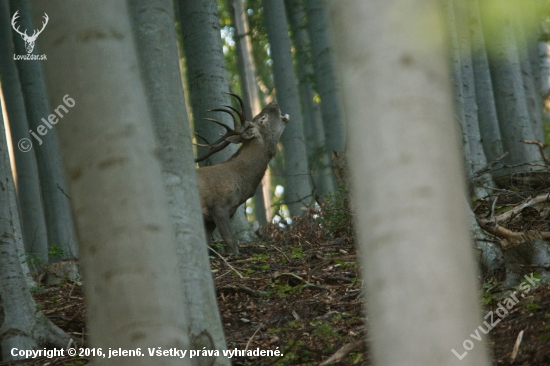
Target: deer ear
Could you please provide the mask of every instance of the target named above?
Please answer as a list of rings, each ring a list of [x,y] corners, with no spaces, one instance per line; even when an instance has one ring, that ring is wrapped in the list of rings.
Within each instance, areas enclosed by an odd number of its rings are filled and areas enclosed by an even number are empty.
[[[242,138],[248,140],[256,137],[260,137],[259,131],[258,131],[257,127],[253,127],[248,129],[241,134]]]
[[[241,135],[234,135],[226,138],[225,141],[236,144],[243,142],[241,141],[243,140]]]

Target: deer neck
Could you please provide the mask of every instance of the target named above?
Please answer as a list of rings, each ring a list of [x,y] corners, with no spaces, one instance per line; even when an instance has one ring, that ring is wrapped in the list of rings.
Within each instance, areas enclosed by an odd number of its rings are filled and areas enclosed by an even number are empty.
[[[241,176],[245,178],[244,181],[253,186],[254,191],[264,176],[268,163],[274,155],[276,149],[270,149],[261,142],[256,139],[243,143],[240,148],[225,164],[231,167],[233,171],[239,171]]]

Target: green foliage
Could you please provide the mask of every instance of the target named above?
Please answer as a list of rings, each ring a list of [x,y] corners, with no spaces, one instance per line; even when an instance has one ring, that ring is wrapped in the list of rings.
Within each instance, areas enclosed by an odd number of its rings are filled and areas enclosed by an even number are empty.
[[[338,191],[333,194],[326,196],[321,208],[322,215],[318,217],[328,234],[335,238],[352,235],[352,216],[351,211],[349,208],[349,191],[342,187],[340,187]]]
[[[483,290],[482,298],[482,302],[484,305],[488,305],[494,300],[491,293],[491,292],[488,290],[496,285],[496,281],[492,276],[490,279],[484,282],[482,286]]]
[[[291,247],[292,252],[291,253],[291,258],[296,259],[298,259],[304,257],[304,254],[302,250],[302,247]]]
[[[526,304],[525,308],[527,309],[525,310],[532,311],[541,309],[541,306],[537,304],[533,303],[529,303],[531,304]]]
[[[64,257],[64,252],[62,248],[59,246],[53,245],[48,247],[48,257],[50,260],[50,262],[54,262],[60,260]]]

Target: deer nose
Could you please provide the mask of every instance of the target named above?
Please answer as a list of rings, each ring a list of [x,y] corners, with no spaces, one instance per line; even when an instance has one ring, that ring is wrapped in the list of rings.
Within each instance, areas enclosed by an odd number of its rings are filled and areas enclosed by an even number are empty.
[[[282,118],[283,122],[288,123],[290,118],[288,114],[284,114],[286,115],[281,115],[281,120]]]

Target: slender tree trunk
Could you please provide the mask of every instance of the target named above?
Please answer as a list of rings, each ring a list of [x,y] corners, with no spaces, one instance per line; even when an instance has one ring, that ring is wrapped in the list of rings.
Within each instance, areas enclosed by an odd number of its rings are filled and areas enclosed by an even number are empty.
[[[529,117],[531,122],[535,139],[544,142],[544,127],[542,123],[542,100],[536,86],[535,75],[531,61],[529,46],[532,41],[537,40],[534,33],[529,32],[529,27],[526,26],[525,21],[533,21],[527,15],[523,16],[524,9],[518,9],[518,13],[513,16],[513,27],[515,31],[515,37],[517,41],[518,54],[520,63],[521,72],[523,79],[523,85],[525,92],[527,108],[529,113]],[[526,8],[532,8],[528,4]]]
[[[63,249],[63,255],[51,257],[49,261],[56,261],[78,257],[78,248],[74,231],[74,225],[71,214],[66,180],[63,171],[57,129],[54,127],[47,130],[47,134],[39,137],[45,141],[41,144],[34,144],[33,148],[37,162],[47,231],[48,246]],[[41,66],[41,61],[22,60],[16,62],[19,72],[23,94],[25,99],[26,112],[30,128],[36,133],[38,128],[44,128],[44,123],[42,119],[47,120],[51,112]],[[12,11],[18,10],[20,17],[16,20],[22,29],[35,29],[31,20],[31,12],[29,0],[9,0]],[[18,34],[14,33],[13,42],[17,54],[26,54],[24,44]],[[61,100],[53,102],[57,105],[62,104]],[[33,53],[39,54],[36,45]]]
[[[334,187],[333,174],[330,168],[330,162],[326,147],[324,130],[320,108],[319,104],[314,100],[315,94],[311,81],[314,74],[311,64],[310,46],[309,37],[305,28],[305,15],[301,0],[285,0],[285,6],[292,33],[292,38],[295,49],[295,54],[299,84],[300,97],[304,121],[304,129],[309,165],[315,187],[316,196],[324,196],[334,192]]]
[[[487,161],[481,139],[478,115],[478,107],[476,99],[474,73],[473,66],[470,34],[469,27],[468,4],[462,0],[449,1],[449,6],[453,7],[454,12],[448,12],[450,16],[454,15],[454,19],[449,21],[449,25],[454,23],[455,27],[451,32],[456,32],[458,51],[458,56],[460,59],[460,79],[462,86],[462,91],[464,114],[464,122],[466,137],[469,141],[470,152],[466,154],[467,158],[466,162],[468,175],[477,197],[484,197],[488,195],[488,189],[495,186],[491,176],[487,173],[475,179],[474,174],[483,168],[487,165]]]
[[[504,161],[510,164],[522,164],[537,161],[541,159],[537,146],[521,143],[523,139],[531,140],[535,139],[527,105],[517,45],[512,24],[513,15],[508,7],[502,7],[501,16],[496,19],[491,19],[491,5],[498,6],[494,0],[487,0],[480,3],[485,38],[488,49],[489,60],[497,110],[504,151],[510,152]],[[500,174],[533,170],[531,166],[520,166],[515,168],[501,171]]]
[[[227,0],[227,6],[231,15],[232,23],[235,29],[235,34],[234,36],[236,45],[237,63],[242,92],[242,98],[244,102],[247,118],[251,119],[261,111],[261,107],[256,79],[256,71],[253,58],[247,17],[244,7],[243,0]],[[267,207],[271,205],[271,200],[264,202],[264,189],[265,179],[258,187],[254,196],[254,214],[260,225],[265,225],[268,223],[267,218]]]
[[[0,243],[0,308],[2,312],[0,319],[0,345],[2,361],[14,360],[20,358],[11,355],[12,348],[31,350],[48,345],[54,345],[58,347],[67,347],[69,336],[52,323],[37,309],[28,287],[28,278],[21,264],[21,247],[16,243],[21,241],[18,225],[18,218],[14,203],[14,189],[3,118],[0,112],[0,231],[2,239]],[[9,14],[7,7],[7,0],[0,0],[0,11],[4,14]]]
[[[7,0],[2,0],[0,12],[0,44],[3,48],[0,52],[0,72],[4,97],[14,149],[14,157],[17,175],[17,190],[22,230],[26,252],[43,265],[48,263],[48,245],[46,228],[41,197],[39,180],[35,155],[30,150],[32,148],[23,98],[18,72],[13,59],[14,51],[12,47],[12,43],[9,6]],[[22,43],[22,39],[17,40]]]
[[[153,361],[147,354],[147,347],[189,349],[188,325],[185,321],[185,310],[174,237],[174,229],[166,202],[163,179],[146,97],[141,80],[126,0],[99,0],[92,3],[77,1],[54,1],[35,3],[34,16],[38,19],[43,13],[56,14],[56,24],[38,38],[49,61],[44,64],[46,79],[52,100],[73,99],[75,106],[58,125],[65,167],[68,174],[81,250],[81,260],[86,287],[87,313],[91,347],[134,349],[140,348],[147,357],[93,358],[94,365],[151,365]],[[156,357],[154,363],[160,365],[191,365],[190,360],[171,357]]]
[[[465,351],[462,344],[482,322],[476,287],[475,267],[464,204],[464,179],[452,113],[451,87],[448,82],[447,39],[439,1],[413,0],[366,1],[353,0],[345,3],[330,2],[336,39],[342,40],[335,45],[344,87],[352,184],[352,199],[357,217],[358,240],[368,299],[367,303],[374,365],[464,365],[452,350],[465,357],[468,365],[489,365],[485,342],[475,342],[475,348]],[[403,308],[415,315],[403,317]]]
[[[296,80],[291,53],[291,46],[283,1],[263,0],[263,7],[273,63],[273,73],[274,81],[277,92],[277,100],[283,114],[289,114],[291,120],[287,125],[282,136],[282,141],[284,149],[285,171],[285,202],[289,208],[291,216],[298,216],[302,214],[301,207],[309,205],[312,195],[308,168],[303,123]]]
[[[221,321],[219,315],[205,242],[203,223],[191,143],[191,139],[184,94],[179,70],[177,44],[174,24],[173,3],[169,0],[163,0],[153,3],[147,0],[136,0],[129,3],[133,24],[142,78],[144,82],[160,153],[167,199],[175,229],[176,246],[189,326],[189,335],[192,349],[225,350],[226,346]],[[213,359],[206,357],[193,358],[195,365],[231,365],[228,358],[221,356]]]
[[[207,112],[208,110],[231,104],[230,96],[223,94],[229,91],[225,62],[222,47],[220,32],[218,8],[215,0],[178,0],[179,12],[182,36],[187,69],[187,78],[189,86],[189,94],[195,132],[212,142],[218,138],[220,133],[224,133],[223,128],[208,121],[203,118],[214,118],[231,126],[233,122],[227,114],[219,112]],[[253,237],[245,213],[245,207],[243,203],[237,210],[232,220],[232,231],[237,239],[244,242],[251,241]],[[203,165],[211,165],[218,164],[228,159],[237,151],[236,145],[230,145],[225,150],[213,155],[204,161]],[[200,146],[197,150],[199,155],[206,151]]]
[[[311,55],[313,63],[315,81],[319,95],[321,99],[321,109],[324,127],[326,145],[328,152],[340,152],[344,151],[345,145],[345,122],[341,98],[341,92],[338,79],[332,63],[331,56],[330,36],[329,31],[330,28],[326,11],[326,0],[308,0],[304,2],[307,15],[307,26],[311,47]]]
[[[501,136],[499,127],[489,66],[479,11],[479,7],[478,0],[469,0],[469,11],[470,15],[469,19],[471,44],[472,50],[472,61],[474,74],[475,90],[478,111],[479,127],[485,154],[489,162],[494,161],[503,154]]]

